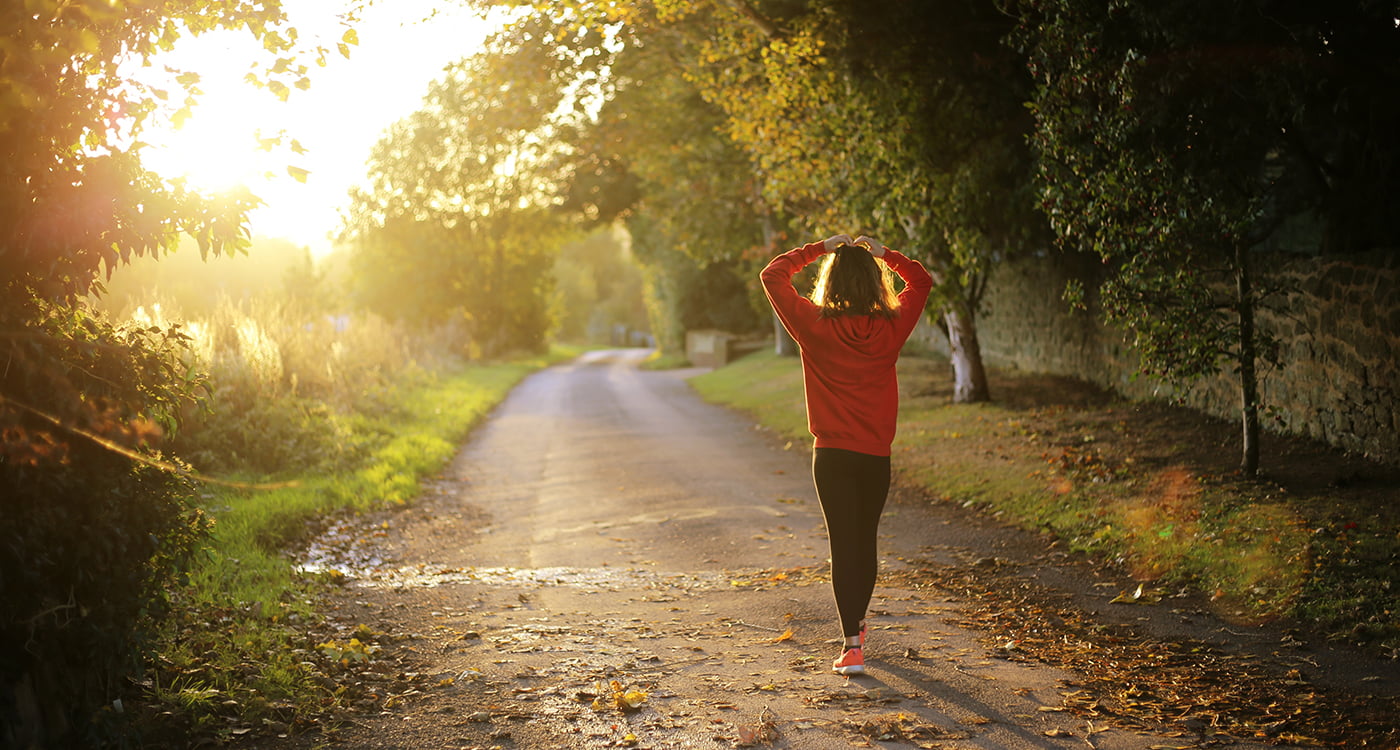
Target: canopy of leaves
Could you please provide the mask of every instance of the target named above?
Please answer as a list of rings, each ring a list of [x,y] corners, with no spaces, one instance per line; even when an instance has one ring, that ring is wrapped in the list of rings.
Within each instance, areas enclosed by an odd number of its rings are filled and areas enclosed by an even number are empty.
[[[588,226],[623,221],[632,229],[632,256],[649,269],[647,276],[654,328],[670,329],[664,318],[680,315],[680,299],[699,300],[704,294],[692,288],[702,278],[692,266],[710,267],[707,278],[729,274],[725,289],[739,288],[740,294],[711,299],[712,312],[743,320],[742,330],[751,328],[757,320],[744,283],[758,257],[766,261],[762,215],[755,177],[743,155],[718,131],[721,113],[702,99],[677,66],[677,35],[652,24],[620,25],[563,6],[523,15],[492,40],[489,52],[493,81],[515,88],[546,80],[560,96],[548,106],[538,106],[539,121],[523,124],[544,142],[552,138],[550,159],[535,161],[538,195],[554,195],[562,212]],[[477,85],[475,77],[456,82],[465,89]],[[662,334],[663,347],[676,338]]]
[[[1030,158],[1023,139],[1031,125],[1021,105],[1030,87],[1016,56],[1000,42],[1014,24],[989,2],[952,0],[922,3],[882,2],[716,3],[710,17],[727,19],[693,44],[694,74],[707,98],[726,112],[726,132],[751,158],[761,176],[766,199],[798,216],[807,232],[833,226],[859,228],[907,250],[928,264],[940,283],[941,300],[936,304],[976,307],[979,279],[993,259],[1031,247],[1042,224],[1030,199]]]
[[[162,385],[185,388],[185,378],[141,380],[151,368],[130,367],[128,377],[96,378],[97,360],[116,356],[139,361],[147,350],[129,340],[120,340],[75,312],[116,266],[136,256],[155,256],[174,249],[182,233],[195,237],[203,254],[242,250],[247,241],[243,220],[258,200],[244,190],[209,197],[147,171],[141,164],[142,132],[154,119],[185,117],[199,95],[197,75],[169,69],[170,90],[130,80],[127,71],[172,47],[180,37],[220,29],[243,29],[257,37],[269,56],[253,79],[283,90],[304,80],[306,67],[295,61],[300,51],[295,30],[287,25],[279,3],[226,0],[199,2],[70,2],[31,0],[0,7],[0,152],[0,328],[9,365],[0,386],[0,420],[15,425],[6,445],[63,440],[51,427],[32,421],[38,411],[72,427],[99,427],[92,414],[112,412],[126,422],[170,399],[147,397]],[[93,406],[99,396],[108,400],[106,408]]]

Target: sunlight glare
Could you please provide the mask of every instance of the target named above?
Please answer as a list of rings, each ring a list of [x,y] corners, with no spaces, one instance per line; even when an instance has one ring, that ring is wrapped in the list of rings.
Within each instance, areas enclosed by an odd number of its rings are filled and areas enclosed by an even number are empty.
[[[356,27],[359,41],[347,60],[334,50],[345,29],[341,14],[357,4],[352,0],[284,0],[283,6],[303,41],[330,49],[324,68],[308,58],[310,89],[292,90],[286,101],[244,80],[260,50],[248,33],[219,31],[179,40],[174,49],[132,75],[155,86],[172,86],[166,66],[200,75],[198,104],[182,127],[154,126],[143,133],[143,163],[167,179],[182,178],[202,192],[223,192],[243,185],[266,203],[250,216],[252,232],[309,246],[316,255],[330,251],[329,235],[335,231],[348,190],[364,179],[366,157],[386,127],[418,107],[430,81],[449,63],[474,53],[494,24],[440,0],[403,0],[366,6]]]
[[[305,124],[288,121],[288,106],[268,93],[254,90],[247,86],[230,86],[222,81],[231,65],[214,63],[204,68],[206,80],[219,80],[218,84],[208,86],[209,90],[217,91],[219,95],[206,97],[197,108],[196,113],[182,127],[160,133],[145,154],[146,165],[166,178],[184,177],[192,187],[202,191],[221,192],[241,185],[254,190],[278,169],[287,165],[287,154],[260,148],[259,126],[275,123],[291,131],[301,131]],[[244,70],[236,70],[237,74],[240,78]]]

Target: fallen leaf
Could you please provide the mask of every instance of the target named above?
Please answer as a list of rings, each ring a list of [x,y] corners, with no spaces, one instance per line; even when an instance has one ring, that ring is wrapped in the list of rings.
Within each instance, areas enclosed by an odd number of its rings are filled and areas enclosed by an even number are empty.
[[[1116,597],[1110,601],[1110,603],[1119,604],[1136,604],[1143,594],[1143,586],[1141,583],[1132,594],[1127,594],[1126,592],[1122,592]]]

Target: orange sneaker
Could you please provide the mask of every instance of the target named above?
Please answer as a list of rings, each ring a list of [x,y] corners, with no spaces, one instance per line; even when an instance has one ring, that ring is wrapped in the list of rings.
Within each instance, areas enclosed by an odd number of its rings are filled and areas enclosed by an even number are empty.
[[[833,672],[842,675],[857,675],[865,672],[862,648],[858,646],[844,650],[841,656],[833,664]]]

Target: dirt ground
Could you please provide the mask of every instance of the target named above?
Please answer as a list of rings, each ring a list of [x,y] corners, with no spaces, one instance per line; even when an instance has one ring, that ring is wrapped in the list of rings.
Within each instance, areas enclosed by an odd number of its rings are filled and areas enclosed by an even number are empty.
[[[672,502],[691,488],[630,486],[639,479],[622,471],[602,477],[646,512],[618,509],[575,518],[577,484],[559,470],[548,435],[490,446],[489,427],[414,507],[344,522],[323,536],[311,559],[357,572],[326,600],[328,623],[316,639],[345,646],[347,659],[325,679],[337,696],[325,717],[277,737],[259,732],[241,745],[274,748],[778,747],[1030,747],[1152,748],[1302,746],[1400,747],[1400,676],[1394,663],[1312,641],[1292,624],[1244,627],[1222,620],[1198,596],[1168,591],[1161,606],[1122,607],[1113,600],[1134,585],[1129,572],[1066,551],[1051,538],[1015,530],[905,484],[892,491],[881,581],[872,605],[872,677],[852,680],[829,675],[831,615],[819,512],[787,482],[806,462],[760,430],[743,438],[745,464],[762,452],[776,460],[768,503],[724,522]],[[1067,430],[1094,430],[1105,459],[1182,463],[1230,482],[1239,448],[1234,426],[1171,407],[1123,403],[1071,379],[994,375],[992,386],[1002,404]],[[1269,439],[1264,481],[1301,496],[1323,493],[1349,509],[1393,507],[1400,474],[1304,441]],[[597,414],[634,408],[636,372],[608,369],[624,396],[525,394],[527,417],[555,419],[572,403]],[[521,475],[536,483],[532,526],[501,518],[502,502],[524,502],[513,488]],[[584,551],[554,528],[587,529],[599,544]],[[677,448],[696,462],[717,461],[706,444]],[[621,445],[619,433],[587,428],[582,439]],[[488,477],[507,466],[511,482]],[[928,378],[933,398],[944,378]],[[1129,419],[1133,430],[1105,429]]]

